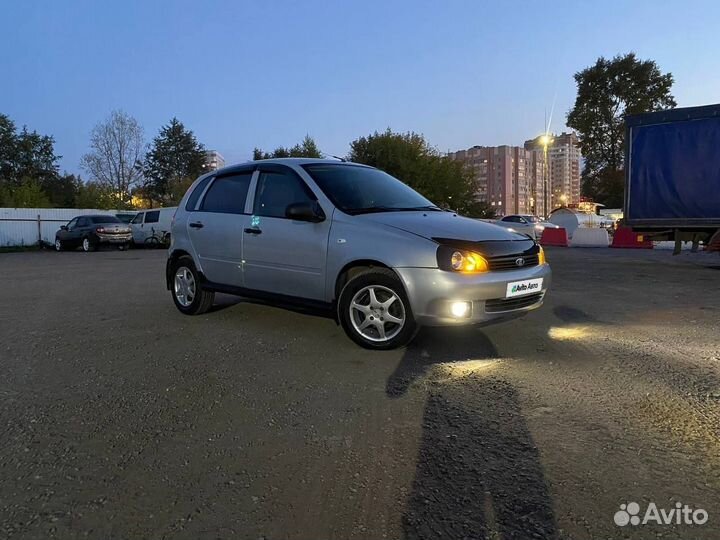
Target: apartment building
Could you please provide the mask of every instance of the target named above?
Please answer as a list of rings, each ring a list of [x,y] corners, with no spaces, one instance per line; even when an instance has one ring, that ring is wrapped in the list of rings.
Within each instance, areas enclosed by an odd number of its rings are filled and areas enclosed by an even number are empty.
[[[225,160],[223,156],[219,152],[215,150],[208,150],[205,152],[206,158],[206,165],[208,170],[215,170],[221,168],[225,166]]]
[[[551,142],[548,146],[548,166],[550,199],[549,206],[551,210],[558,207],[570,204],[577,204],[580,200],[581,164],[581,155],[576,134],[563,132],[559,135],[550,135]],[[541,137],[526,141],[524,147],[527,149],[540,152],[542,157],[543,147]]]
[[[542,191],[538,183],[542,176],[542,153],[515,146],[502,145],[493,147],[475,146],[468,149],[449,153],[448,158],[464,162],[467,168],[472,171],[476,184],[476,194],[477,200],[485,202],[491,206],[499,216],[517,213],[537,213],[536,209],[542,209]]]

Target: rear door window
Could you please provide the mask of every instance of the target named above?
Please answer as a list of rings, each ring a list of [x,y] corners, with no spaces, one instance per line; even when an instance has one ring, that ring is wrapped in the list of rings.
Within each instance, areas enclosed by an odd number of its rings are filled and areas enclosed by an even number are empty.
[[[244,212],[250,181],[252,177],[252,171],[248,171],[219,177],[213,182],[203,200],[200,210],[206,212],[238,214],[243,214]]]

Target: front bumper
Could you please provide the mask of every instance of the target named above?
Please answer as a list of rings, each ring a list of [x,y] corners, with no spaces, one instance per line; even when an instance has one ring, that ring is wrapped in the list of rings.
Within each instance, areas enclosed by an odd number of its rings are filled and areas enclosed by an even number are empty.
[[[395,268],[405,286],[413,313],[418,324],[426,326],[463,325],[484,323],[516,317],[541,306],[551,282],[551,270],[548,264],[515,270],[490,272],[480,274],[461,274],[432,268]],[[518,281],[543,277],[542,289],[536,295],[528,295],[528,302],[508,302],[507,308],[502,308],[502,301],[505,297],[508,282]],[[471,312],[469,317],[458,318],[451,316],[450,305],[458,301],[471,302]],[[487,300],[492,300],[491,304],[486,306]]]

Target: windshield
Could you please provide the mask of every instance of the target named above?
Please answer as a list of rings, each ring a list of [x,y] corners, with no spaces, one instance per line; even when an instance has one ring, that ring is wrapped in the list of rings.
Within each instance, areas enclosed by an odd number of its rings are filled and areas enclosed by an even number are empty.
[[[530,215],[525,215],[527,216],[523,216],[528,222],[533,223],[538,223],[542,221],[538,218],[538,217]]]
[[[132,221],[135,216],[135,214],[118,214],[116,217],[122,222],[128,224]]]
[[[440,210],[437,206],[402,182],[386,173],[374,168],[345,164],[312,164],[302,166],[336,207],[349,214],[417,210]]]

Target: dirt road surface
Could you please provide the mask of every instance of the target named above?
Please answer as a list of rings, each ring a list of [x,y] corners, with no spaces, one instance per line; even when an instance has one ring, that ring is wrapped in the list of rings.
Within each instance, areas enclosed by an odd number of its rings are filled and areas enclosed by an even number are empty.
[[[519,320],[484,328],[423,331],[408,349],[375,354],[358,348],[327,318],[220,297],[214,312],[189,318],[177,312],[163,283],[164,252],[156,251],[0,254],[0,538],[376,539],[387,538],[720,538],[720,256],[633,250],[554,249],[548,252],[555,283],[544,307]],[[708,512],[706,524],[615,525],[614,514],[631,501],[639,504],[641,519],[650,502],[669,512],[679,503]]]

